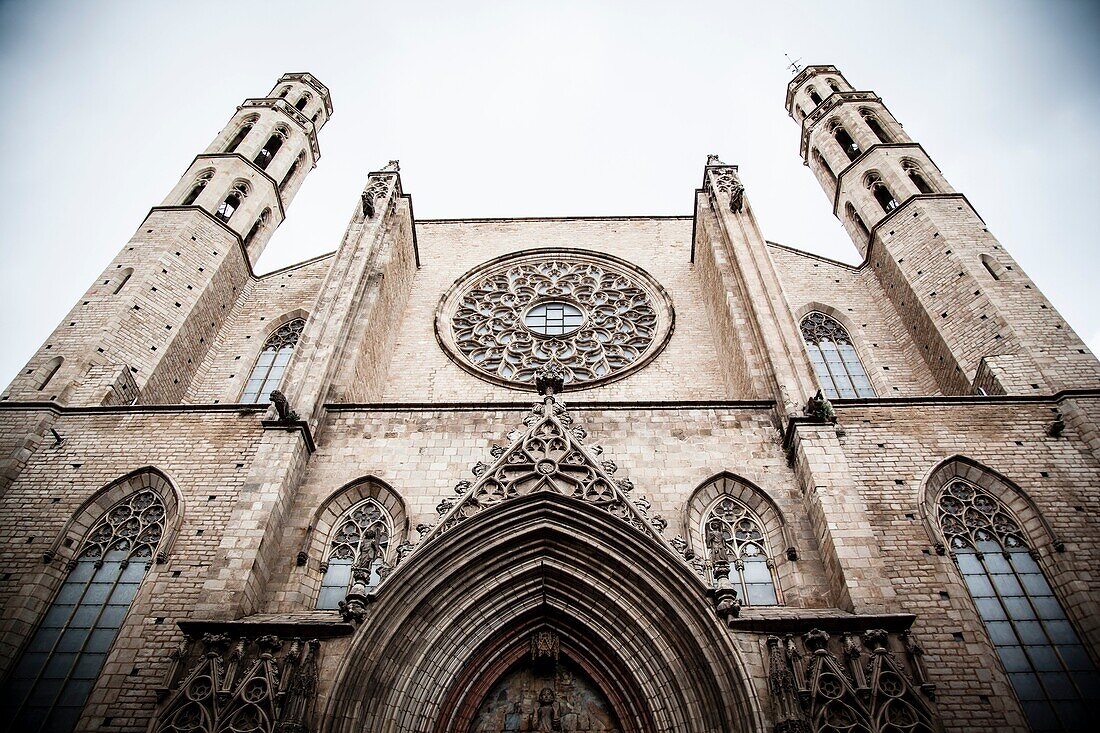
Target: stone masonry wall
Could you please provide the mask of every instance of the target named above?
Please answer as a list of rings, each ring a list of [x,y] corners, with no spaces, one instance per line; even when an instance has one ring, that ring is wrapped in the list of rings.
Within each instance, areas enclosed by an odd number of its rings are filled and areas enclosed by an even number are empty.
[[[202,584],[223,535],[230,509],[240,501],[240,489],[261,432],[257,412],[217,411],[142,410],[122,409],[62,413],[53,424],[66,440],[58,449],[48,440],[30,458],[21,474],[0,500],[0,602],[3,618],[0,636],[0,672],[2,676],[65,577],[61,561],[45,564],[41,558],[78,506],[97,490],[136,469],[152,465],[168,476],[183,496],[183,522],[173,550],[164,564],[152,564],[106,662],[100,680],[89,699],[83,729],[96,728],[111,717],[110,731],[144,731],[155,705],[154,689],[159,685],[168,661],[166,651],[180,639],[176,621],[189,618],[201,595]],[[3,424],[19,425],[19,416],[4,413]]]
[[[851,266],[774,244],[769,247],[769,254],[775,263],[792,313],[799,319],[811,310],[821,310],[839,320],[849,333],[877,394],[883,397],[936,395],[939,390],[907,328],[905,321],[886,296],[878,280],[868,268]]]
[[[643,369],[628,378],[583,391],[583,399],[686,399],[727,398],[713,331],[705,310],[696,306],[703,301],[700,281],[690,261],[692,224],[689,218],[590,219],[573,220],[422,222],[416,226],[422,266],[415,276],[390,365],[388,381],[380,396],[384,402],[483,401],[526,399],[522,392],[495,385],[474,377],[452,362],[440,348],[435,335],[435,312],[440,300],[457,278],[494,257],[531,248],[568,247],[616,255],[646,270],[669,292],[676,314],[675,329],[665,349]]]
[[[1045,434],[1056,403],[1044,400],[1013,404],[967,401],[894,405],[848,403],[838,407],[839,420],[846,433],[840,441],[855,484],[859,486],[897,595],[898,610],[917,614],[915,630],[926,651],[926,661],[938,691],[938,704],[947,729],[998,730],[1008,724],[1020,726],[1015,699],[957,568],[948,556],[937,555],[932,546],[941,538],[931,535],[921,519],[922,487],[935,466],[952,456],[963,455],[1005,476],[1029,495],[1065,546],[1065,553],[1054,552],[1047,538],[1030,538],[1040,552],[1040,561],[1070,616],[1095,650],[1100,644],[1100,586],[1100,559],[1094,550],[1100,540],[1100,463],[1073,427],[1058,439]]]
[[[293,317],[307,318],[331,260],[331,254],[323,256],[252,279],[246,285],[198,370],[184,401],[197,404],[227,402],[237,402],[267,337],[277,326]]]

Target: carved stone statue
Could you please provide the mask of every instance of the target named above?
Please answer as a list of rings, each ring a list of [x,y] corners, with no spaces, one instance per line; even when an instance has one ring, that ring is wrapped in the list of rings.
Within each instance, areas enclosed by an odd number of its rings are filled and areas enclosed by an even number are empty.
[[[707,534],[706,543],[709,550],[711,559],[715,563],[722,562],[729,563],[729,550],[727,541],[722,526],[720,522],[715,521],[710,523],[707,528]]]
[[[270,394],[270,399],[276,409],[278,416],[278,421],[283,422],[295,422],[301,419],[297,413],[291,409],[288,401],[285,395],[279,390],[273,390]]]
[[[562,392],[564,385],[565,372],[559,364],[551,362],[540,368],[536,374],[535,381],[536,390],[542,395],[549,395],[558,394]]]
[[[540,692],[538,698],[538,707],[530,715],[530,730],[542,732],[561,731],[561,704],[557,701],[554,690],[545,686]]]
[[[708,154],[706,165],[709,166],[720,165],[724,165],[720,160],[718,154]]]
[[[834,423],[838,420],[832,404],[823,394],[822,390],[818,390],[815,396],[809,400],[804,410],[806,415],[825,422]]]
[[[400,169],[398,160],[389,160],[386,165],[381,169],[384,171],[391,171],[398,172]]]
[[[730,193],[730,211],[733,213],[739,213],[743,210],[744,200],[744,186],[735,180],[732,185]]]

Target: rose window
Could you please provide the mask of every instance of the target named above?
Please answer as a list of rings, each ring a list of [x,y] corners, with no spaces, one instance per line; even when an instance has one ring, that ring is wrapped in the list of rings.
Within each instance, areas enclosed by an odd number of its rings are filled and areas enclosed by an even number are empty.
[[[626,375],[657,355],[672,332],[673,316],[670,299],[651,276],[618,258],[580,251],[540,250],[499,258],[466,274],[444,297],[437,314],[437,336],[450,356],[462,367],[480,377],[512,387],[533,387],[536,371],[551,362],[563,368],[566,387],[592,386]]]

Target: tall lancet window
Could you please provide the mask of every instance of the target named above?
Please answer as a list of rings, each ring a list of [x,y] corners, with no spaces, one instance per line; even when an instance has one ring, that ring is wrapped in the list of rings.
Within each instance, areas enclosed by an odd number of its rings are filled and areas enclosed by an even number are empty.
[[[731,568],[730,579],[743,603],[750,605],[779,605],[775,572],[775,564],[769,549],[762,521],[746,506],[730,496],[720,497],[704,516],[702,530],[710,564],[720,559],[719,552],[724,552]]]
[[[0,705],[17,731],[63,733],[73,729],[165,531],[165,506],[159,494],[151,487],[131,494],[114,505],[93,525],[71,562],[69,573],[0,695]]]
[[[387,562],[387,554],[393,532],[392,519],[383,507],[373,499],[367,498],[351,507],[335,525],[322,569],[324,574],[317,604],[317,609],[336,609],[348,594],[352,581],[352,568],[357,563],[370,568],[369,588],[377,585],[381,579],[380,570]]]
[[[1086,703],[1100,698],[1100,679],[1095,666],[1038,564],[1018,521],[1005,504],[977,486],[958,479],[948,485],[939,498],[937,508],[939,524],[1000,659],[1034,731],[1067,731],[1088,729]]]
[[[298,341],[305,324],[304,319],[294,319],[280,326],[266,341],[243,392],[240,401],[244,403],[258,403],[269,399],[270,392],[278,388],[284,372]]]
[[[825,397],[838,398],[876,397],[876,393],[870,381],[847,332],[839,322],[824,313],[815,311],[808,314],[801,320],[801,329],[810,359]]]

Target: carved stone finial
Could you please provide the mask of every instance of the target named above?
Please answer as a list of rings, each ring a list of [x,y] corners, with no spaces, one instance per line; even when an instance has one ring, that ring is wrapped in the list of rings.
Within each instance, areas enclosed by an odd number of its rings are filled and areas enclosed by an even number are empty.
[[[277,411],[277,418],[279,422],[296,422],[301,419],[297,413],[291,409],[288,401],[285,395],[279,390],[273,390],[270,394],[270,399]]]
[[[563,391],[565,375],[564,369],[558,363],[550,362],[542,367],[536,372],[535,381],[536,391],[541,395],[548,396],[559,394]]]
[[[881,651],[885,652],[887,648],[888,638],[888,633],[882,629],[869,629],[863,633],[862,637],[863,643],[875,653],[879,653]]]
[[[829,634],[819,629],[813,629],[804,635],[804,641],[808,650],[815,652],[825,650],[827,644],[829,639]]]
[[[432,525],[427,523],[420,523],[415,527],[418,534],[421,539],[432,530]]]
[[[399,172],[400,168],[399,164],[399,160],[389,160],[385,166],[380,170],[387,171]]]
[[[824,422],[832,423],[836,423],[837,419],[835,410],[832,404],[823,394],[822,390],[819,389],[814,397],[810,398],[804,410],[805,415]]]
[[[721,165],[725,165],[720,160],[718,154],[708,154],[707,159],[706,165],[708,166]]]

